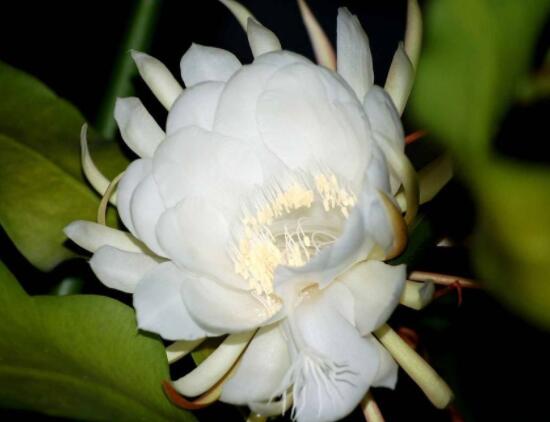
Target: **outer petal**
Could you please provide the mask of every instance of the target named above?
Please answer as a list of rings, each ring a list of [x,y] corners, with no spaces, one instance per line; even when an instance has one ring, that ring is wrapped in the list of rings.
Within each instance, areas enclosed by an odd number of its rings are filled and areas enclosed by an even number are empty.
[[[373,132],[381,134],[391,142],[393,146],[401,151],[404,149],[404,133],[399,114],[390,96],[381,88],[377,86],[373,86],[365,96],[363,105],[372,128]]]
[[[294,363],[294,415],[299,422],[337,420],[343,418],[356,407],[374,380],[379,366],[378,350],[370,341],[360,336],[356,329],[348,319],[349,294],[342,294],[342,286],[334,290],[332,285],[327,291],[306,297],[296,310],[292,320],[294,335],[302,337],[298,343],[298,354]]]
[[[398,304],[406,281],[405,265],[392,266],[379,261],[369,260],[358,264],[339,277],[339,280],[349,288],[355,299],[355,323],[362,335],[368,334],[385,323]]]
[[[217,81],[226,82],[241,66],[239,60],[231,53],[225,50],[217,48],[204,46],[193,43],[183,56],[180,63],[181,74],[186,87],[190,87],[199,83],[209,81]]]
[[[235,274],[232,262],[227,252],[230,239],[230,234],[226,219],[221,212],[205,200],[198,198],[188,198],[162,215],[157,227],[157,236],[164,251],[181,266],[198,273],[209,275],[229,284],[239,287],[244,287],[246,283]]]
[[[368,152],[365,148],[365,140],[368,126],[364,118],[363,112],[355,96],[338,77],[335,73],[314,65],[298,63],[286,67],[277,72],[268,82],[257,104],[257,118],[258,128],[264,142],[286,165],[293,169],[306,169],[313,164],[319,164],[323,167],[327,167],[350,181],[355,179],[368,158]]]
[[[91,252],[95,252],[101,247],[106,245],[111,246],[124,251],[137,253],[141,252],[145,253],[145,246],[133,236],[130,233],[114,229],[104,225],[88,221],[78,220],[68,225],[64,230],[65,234],[74,242],[79,246]]]
[[[163,131],[146,109],[138,98],[132,97],[126,98],[118,98],[115,105],[115,111],[114,115],[124,142],[139,156],[148,158],[152,157],[157,147],[165,136]]]
[[[196,126],[207,130],[211,130],[213,125],[219,99],[225,85],[223,82],[205,82],[186,89],[178,98],[170,110],[167,121],[166,128],[167,135],[170,136],[180,129],[187,126]]]
[[[404,48],[402,43],[400,43],[393,58],[388,74],[385,85],[385,89],[392,99],[399,114],[402,114],[404,110],[413,85],[414,75],[414,68]]]
[[[184,275],[173,263],[167,262],[160,265],[141,279],[136,287],[133,298],[133,302],[136,312],[139,328],[145,330],[157,333],[167,340],[177,340],[181,339],[192,340],[205,337],[208,333],[198,325],[190,316],[180,294],[181,285],[186,281]]]
[[[90,261],[91,268],[102,283],[108,287],[130,293],[134,291],[136,285],[145,274],[159,265],[158,261],[150,256],[142,253],[136,253],[123,251],[111,246],[101,246],[93,256]]]
[[[130,231],[133,235],[137,237],[137,234],[134,227],[131,215],[130,204],[132,196],[136,188],[145,177],[150,173],[152,168],[150,159],[138,159],[131,163],[126,170],[118,185],[117,196],[117,208],[121,219],[124,224]]]
[[[356,16],[351,14],[347,8],[340,8],[338,11],[337,26],[337,71],[350,85],[361,100],[373,84],[374,78],[372,60],[368,38],[360,23]]]
[[[182,88],[164,64],[157,59],[144,53],[132,50],[131,53],[141,76],[153,93],[165,108],[169,110],[176,99],[182,91]]]
[[[160,256],[166,256],[166,252],[163,251],[157,240],[156,233],[156,225],[160,217],[165,210],[163,202],[152,174],[148,174],[135,189],[130,202],[132,222],[135,230],[139,238],[153,251]]]
[[[181,295],[192,317],[201,325],[213,333],[221,334],[235,332],[240,332],[256,328],[268,320],[270,316],[260,301],[254,298],[250,292],[225,286],[209,278],[196,275],[188,274],[186,281],[181,287]]]
[[[280,42],[274,33],[252,18],[248,18],[247,29],[248,40],[254,57],[271,52],[281,50],[281,46]]]
[[[260,329],[247,348],[240,362],[236,372],[224,385],[220,400],[228,403],[240,405],[258,401],[267,401],[273,398],[284,377],[290,366],[290,358],[286,340],[279,324],[275,324]]]

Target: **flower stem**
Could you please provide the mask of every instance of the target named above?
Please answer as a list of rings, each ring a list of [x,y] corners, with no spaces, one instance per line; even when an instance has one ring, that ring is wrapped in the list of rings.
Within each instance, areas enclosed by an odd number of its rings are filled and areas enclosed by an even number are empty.
[[[121,45],[122,47],[114,67],[111,80],[99,110],[96,125],[98,131],[107,139],[113,138],[116,130],[116,125],[113,115],[115,102],[117,97],[126,96],[132,92],[131,79],[137,72],[129,51],[132,49],[141,51],[146,50],[149,46],[152,32],[155,25],[162,0],[138,0],[125,37]]]

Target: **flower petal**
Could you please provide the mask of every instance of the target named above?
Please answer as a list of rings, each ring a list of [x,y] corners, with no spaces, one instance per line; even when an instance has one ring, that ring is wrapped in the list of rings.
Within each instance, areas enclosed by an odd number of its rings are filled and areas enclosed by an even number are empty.
[[[183,56],[180,62],[181,75],[186,87],[190,87],[202,82],[213,81],[225,82],[237,71],[241,68],[241,64],[234,54],[222,49],[200,45],[193,43]]]
[[[226,83],[220,82],[204,82],[186,89],[178,98],[170,110],[167,120],[166,129],[167,136],[173,135],[177,130],[187,126],[196,126],[208,130],[212,129],[219,99]]]
[[[255,18],[248,9],[238,2],[233,0],[220,0],[221,3],[225,5],[234,16],[245,31],[246,31],[247,27],[247,22],[250,17]]]
[[[227,222],[222,212],[203,199],[190,197],[184,200],[175,207],[170,209],[163,214],[157,226],[157,236],[164,251],[176,262],[181,266],[198,273],[212,276],[224,282],[240,287],[244,286],[244,281],[235,274],[232,262],[227,252],[230,234]]]
[[[126,227],[133,235],[137,237],[137,234],[134,227],[132,219],[130,205],[133,193],[142,180],[150,174],[152,166],[151,159],[139,159],[132,162],[125,171],[118,185],[117,196],[117,207],[120,218]]]
[[[224,402],[239,405],[257,401],[268,401],[274,397],[283,378],[290,366],[290,358],[286,340],[279,324],[274,324],[260,329],[247,348],[234,375],[224,384],[220,400]]]
[[[366,335],[381,326],[389,317],[399,303],[406,280],[405,265],[392,266],[379,261],[368,260],[358,264],[343,274],[339,278],[351,291],[355,299],[355,324],[362,335]]]
[[[374,85],[368,92],[364,99],[363,106],[372,129],[375,135],[380,134],[389,140],[394,147],[400,151],[404,150],[404,133],[399,114],[390,96],[381,87]]]
[[[197,127],[185,127],[166,139],[158,149],[154,157],[153,172],[162,197],[167,207],[173,207],[186,197],[205,197],[230,211],[240,210],[241,204],[241,196],[246,190],[263,183],[262,165],[252,148],[239,140],[206,131]]]
[[[333,290],[333,284],[324,291],[314,292],[296,308],[292,321],[294,335],[300,337],[298,343],[298,353],[293,363],[294,375],[293,379],[294,411],[293,416],[300,422],[318,420],[338,420],[350,413],[358,404],[374,380],[379,366],[378,349],[368,339],[362,338],[346,316],[349,311],[345,309],[349,304],[349,293],[342,296],[343,286]],[[329,298],[337,291],[337,298]]]
[[[258,56],[252,65],[244,66],[229,80],[220,98],[215,120],[214,130],[219,133],[241,139],[251,139],[255,141],[259,138],[256,120],[256,112],[258,99],[264,89],[266,83],[277,70],[294,63],[310,63],[307,59],[297,54],[286,51],[278,51]],[[235,107],[236,103],[240,107]]]
[[[358,98],[362,100],[374,82],[374,77],[372,59],[368,38],[360,23],[356,16],[351,14],[347,8],[338,8],[337,27],[337,72],[346,80],[356,93]]]
[[[145,274],[159,265],[158,261],[151,256],[141,253],[127,252],[111,246],[102,246],[95,252],[90,261],[91,268],[102,283],[111,288],[130,293],[134,291],[136,285]]]
[[[403,43],[400,43],[394,55],[388,74],[384,88],[388,93],[392,99],[399,114],[402,114],[404,110],[413,85],[414,75],[414,69],[412,64],[403,47]]]
[[[136,286],[133,298],[133,303],[136,313],[139,328],[156,333],[168,340],[177,340],[181,339],[192,340],[204,337],[209,334],[195,322],[190,316],[180,294],[181,286],[184,282],[185,275],[171,262],[165,262],[144,276]]]
[[[157,59],[144,53],[132,50],[131,53],[141,76],[156,97],[165,108],[169,110],[176,99],[181,93],[183,89],[164,64]]]
[[[166,257],[166,252],[164,252],[158,242],[156,234],[156,225],[160,217],[166,209],[165,208],[157,186],[152,174],[150,174],[143,179],[135,189],[130,202],[132,222],[138,237],[154,252],[160,256]]]
[[[79,246],[91,252],[95,252],[101,247],[106,245],[111,246],[124,251],[139,253],[145,253],[145,249],[143,244],[128,232],[117,230],[104,225],[88,221],[78,220],[71,223],[64,228],[64,233],[74,242]]]
[[[116,102],[114,115],[124,142],[140,157],[152,157],[157,147],[166,135],[137,97],[129,97],[127,98],[118,98]]]
[[[275,34],[254,19],[250,17],[247,23],[247,34],[249,43],[254,57],[271,52],[281,50],[281,45],[279,40]]]
[[[213,333],[221,334],[249,330],[257,327],[268,320],[271,316],[261,302],[255,298],[250,292],[230,287],[207,277],[189,274],[181,288],[181,295],[192,317],[201,325]]]
[[[306,169],[314,164],[327,167],[350,181],[355,179],[368,158],[365,141],[368,137],[368,125],[355,95],[335,74],[323,68],[309,64],[297,63],[283,68],[271,77],[257,103],[257,122],[259,131],[265,144],[276,155],[291,169]]]

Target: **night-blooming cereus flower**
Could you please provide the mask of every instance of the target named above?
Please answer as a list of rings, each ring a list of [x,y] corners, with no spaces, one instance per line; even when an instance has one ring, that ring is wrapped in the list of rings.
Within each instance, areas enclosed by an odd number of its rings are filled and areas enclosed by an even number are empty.
[[[264,416],[281,413],[292,404],[294,417],[300,421],[340,419],[355,408],[371,386],[394,387],[397,375],[397,363],[371,333],[385,323],[402,297],[406,277],[404,265],[392,266],[381,261],[400,253],[406,240],[406,221],[411,222],[417,206],[413,172],[404,154],[404,138],[399,116],[410,90],[411,64],[402,46],[396,54],[386,91],[374,85],[368,40],[356,17],[343,8],[338,13],[336,69],[310,21],[316,51],[328,59],[322,67],[297,54],[282,50],[278,38],[235,2],[224,1],[245,24],[255,61],[245,66],[229,51],[192,44],[180,62],[185,90],[158,60],[141,52],[132,53],[142,77],[169,112],[164,131],[137,98],[118,99],[115,114],[123,139],[139,157],[125,171],[117,187],[116,206],[128,233],[83,220],[67,226],[66,233],[75,242],[94,253],[90,265],[100,280],[108,286],[133,294],[139,327],[170,340],[182,340],[169,353],[196,345],[202,338],[230,334],[215,353],[192,373],[173,383],[178,392],[189,397],[212,394],[228,403],[245,404]],[[99,191],[111,191],[89,158],[83,137],[84,168]],[[401,186],[407,199],[405,221],[393,198]]]

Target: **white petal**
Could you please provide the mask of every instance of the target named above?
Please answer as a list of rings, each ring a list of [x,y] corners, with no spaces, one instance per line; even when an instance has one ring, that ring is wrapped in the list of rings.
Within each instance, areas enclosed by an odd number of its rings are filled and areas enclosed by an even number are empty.
[[[158,242],[156,234],[156,226],[161,216],[166,210],[152,174],[150,174],[143,179],[135,189],[130,202],[131,215],[133,225],[138,236],[153,252],[160,256],[166,257],[166,252],[164,252]]]
[[[301,336],[298,346],[298,354],[294,363],[294,385],[293,389],[295,418],[300,422],[323,420],[337,420],[346,416],[358,405],[375,378],[379,365],[378,349],[369,340],[361,337],[354,326],[347,320],[345,307],[349,306],[346,299],[341,302],[325,300],[332,286],[327,291],[311,295],[304,300],[296,310],[292,320],[295,325],[293,331],[295,336]]]
[[[190,197],[184,200],[177,206],[165,212],[160,219],[157,228],[157,236],[164,251],[181,266],[198,273],[209,275],[227,283],[239,286],[244,285],[244,281],[235,275],[233,263],[228,255],[230,234],[227,222],[223,214],[211,204],[204,200]]]
[[[98,193],[103,196],[107,190],[111,182],[102,174],[93,161],[89,151],[87,137],[87,124],[83,124],[80,135],[81,147],[81,160],[83,172],[86,178]],[[110,197],[110,202],[116,206],[116,192]]]
[[[188,126],[196,126],[207,130],[211,130],[213,126],[219,99],[225,85],[223,82],[204,82],[186,89],[179,97],[171,108],[167,119],[166,130],[167,135],[171,135],[181,128]]]
[[[211,388],[222,378],[228,373],[249,343],[255,332],[253,331],[229,335],[217,349],[212,354],[195,369],[183,377],[173,383],[173,385],[180,394],[193,397],[202,394]]]
[[[246,32],[247,26],[247,22],[250,17],[254,18],[250,11],[237,1],[231,0],[220,0],[220,2],[226,6],[238,21],[242,27]]]
[[[127,98],[118,98],[115,105],[115,119],[117,123],[122,137],[125,143],[140,157],[152,157],[157,147],[166,135],[137,97],[129,97]]]
[[[405,284],[406,274],[405,265],[392,266],[379,261],[370,260],[357,264],[338,278],[350,289],[355,299],[355,311],[356,319],[355,323],[362,335],[368,334],[385,323],[398,304]]]
[[[131,215],[130,204],[133,194],[136,188],[151,172],[152,164],[150,159],[139,159],[132,162],[125,171],[118,185],[117,196],[117,207],[120,218],[124,224],[133,235],[137,237],[137,234],[134,227]]]
[[[193,196],[204,197],[230,210],[239,210],[242,203],[240,196],[253,187],[263,184],[262,166],[252,147],[239,140],[206,131],[197,127],[185,127],[166,139],[158,149],[155,155],[153,168],[155,179],[159,187],[161,195],[167,207],[173,207],[184,198]]]
[[[193,43],[183,56],[180,62],[181,75],[186,87],[190,87],[202,82],[213,81],[225,82],[236,72],[240,69],[241,65],[240,61],[231,53],[225,50],[217,48],[204,46]]]
[[[95,252],[90,261],[91,268],[102,283],[108,287],[130,293],[134,291],[136,285],[145,274],[159,265],[157,260],[148,255],[142,253],[126,252],[110,246],[103,246]]]
[[[275,51],[281,50],[281,45],[276,35],[271,31],[252,18],[249,18],[247,25],[247,34],[249,43],[254,57],[257,57],[263,54]]]
[[[404,110],[413,85],[414,75],[414,69],[412,64],[405,51],[402,43],[400,43],[394,55],[388,74],[385,85],[385,89],[392,99],[399,114],[402,114]]]
[[[351,14],[347,8],[340,8],[338,11],[337,26],[337,71],[350,85],[356,93],[358,98],[362,100],[367,92],[373,84],[374,78],[372,60],[368,38],[360,23],[356,16]]]
[[[264,89],[265,85],[277,70],[294,63],[310,63],[307,59],[297,54],[286,51],[279,51],[265,54],[255,59],[253,66],[243,66],[228,82],[221,96],[216,115],[214,130],[219,133],[241,139],[257,139],[259,135],[256,125],[256,111],[258,99]],[[235,108],[235,104],[240,105]]]
[[[375,344],[378,350],[380,363],[379,367],[372,385],[374,387],[382,387],[394,389],[397,382],[398,370],[398,366],[396,362],[392,357],[385,347],[381,345],[379,341],[373,336],[369,336],[368,340]]]
[[[288,166],[293,169],[306,169],[314,163],[330,169],[350,181],[355,179],[368,158],[365,143],[368,127],[361,109],[355,95],[334,73],[314,65],[298,63],[283,68],[271,77],[257,103],[257,124],[264,143]]]
[[[169,364],[175,363],[190,353],[203,342],[207,338],[200,338],[195,340],[181,340],[177,341],[166,347],[166,352],[168,363]]]
[[[157,59],[144,53],[132,50],[131,53],[141,76],[153,93],[165,108],[169,110],[174,102],[181,93],[183,89],[164,64]]]
[[[305,0],[298,0],[298,4],[301,15],[314,51],[315,57],[319,65],[325,66],[329,69],[334,70],[336,69],[336,58],[334,50],[328,38],[317,20],[307,4]]]
[[[189,276],[182,285],[181,294],[193,318],[200,324],[213,333],[239,332],[252,329],[267,321],[270,315],[259,300],[255,299],[250,292],[230,287],[209,278],[189,274]]]
[[[279,324],[275,324],[260,329],[247,348],[234,375],[224,384],[220,400],[228,403],[241,405],[257,401],[267,401],[273,398],[283,378],[290,366],[290,358],[286,340]]]
[[[181,297],[180,292],[181,286],[184,282],[185,275],[172,263],[167,262],[160,265],[140,280],[135,289],[133,303],[136,313],[139,328],[156,333],[168,340],[177,340],[181,339],[192,340],[205,337],[208,333],[191,318]]]
[[[401,151],[404,149],[404,133],[399,114],[390,96],[380,87],[374,85],[367,94],[364,99],[363,105],[372,129],[375,134],[381,134],[390,141],[395,148]]]
[[[417,0],[408,0],[407,11],[407,20],[405,38],[405,50],[415,69],[417,66],[421,49],[423,27],[422,29],[422,14]]]
[[[144,252],[144,245],[128,232],[117,230],[104,225],[89,221],[77,220],[65,227],[64,232],[71,240],[81,247],[91,252],[95,252],[101,247],[106,245],[111,246],[124,251],[137,253]]]

